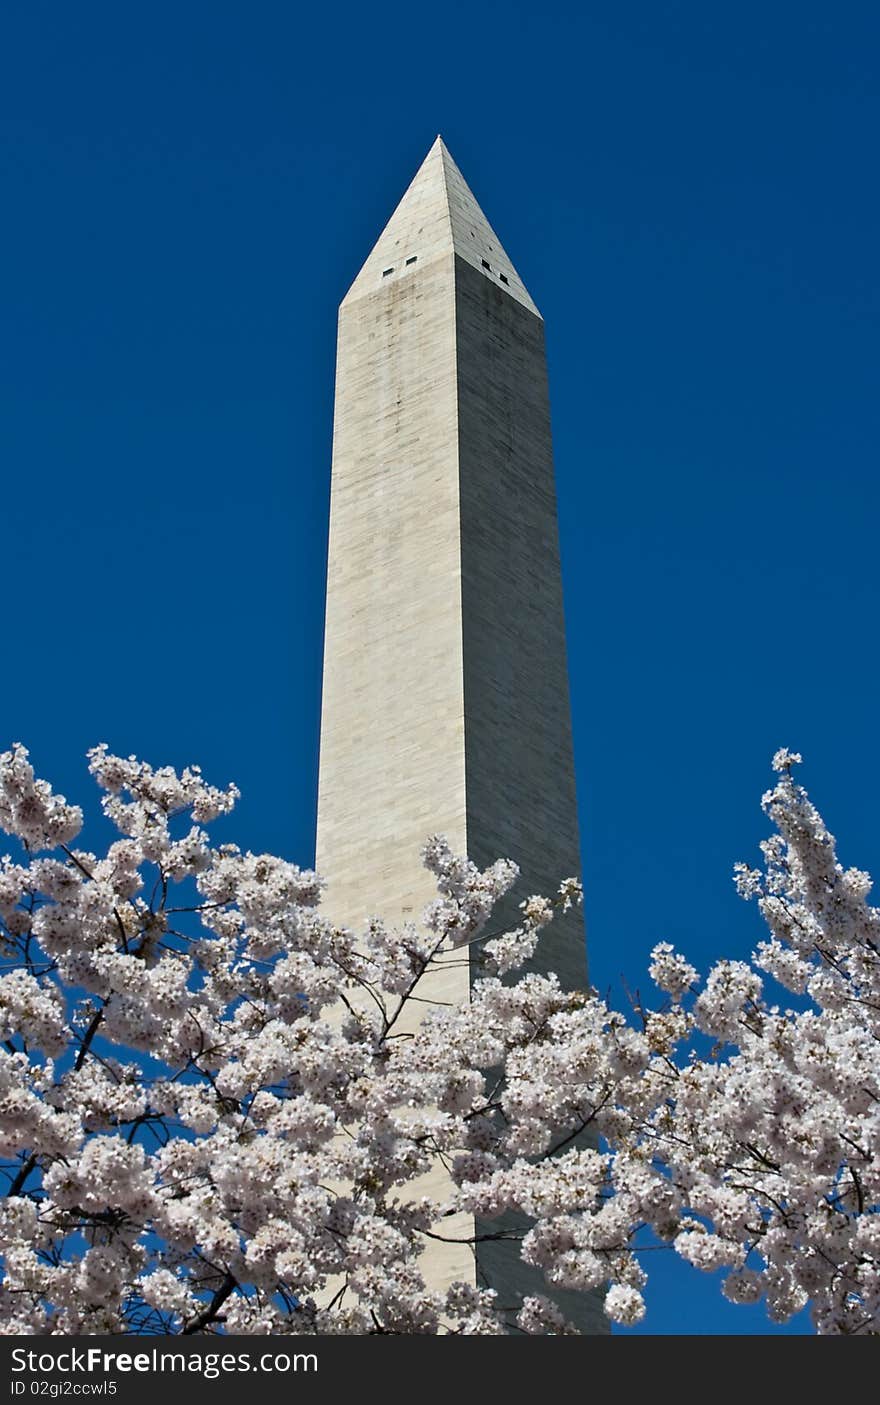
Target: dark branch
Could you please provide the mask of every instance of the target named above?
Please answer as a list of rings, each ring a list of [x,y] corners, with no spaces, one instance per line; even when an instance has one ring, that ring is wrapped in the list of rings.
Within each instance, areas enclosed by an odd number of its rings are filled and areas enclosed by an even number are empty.
[[[81,1068],[93,1040],[102,1021],[104,1012],[102,1007],[96,1012],[91,1021],[86,1032],[75,1062],[74,1068],[77,1071]]]
[[[7,1193],[10,1196],[17,1196],[23,1188],[29,1176],[36,1166],[38,1159],[36,1153],[32,1153],[28,1159],[23,1163],[11,1184]]]
[[[181,1334],[186,1335],[195,1334],[218,1319],[219,1310],[237,1286],[237,1280],[228,1270],[221,1285],[214,1294],[208,1306],[195,1318],[187,1325],[183,1327]]]

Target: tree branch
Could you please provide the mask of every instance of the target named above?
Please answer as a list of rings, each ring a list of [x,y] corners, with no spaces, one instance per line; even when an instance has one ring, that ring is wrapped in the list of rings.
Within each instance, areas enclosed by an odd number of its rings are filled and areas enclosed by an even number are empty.
[[[103,1007],[96,1012],[91,1021],[84,1037],[74,1065],[75,1072],[81,1068],[92,1042],[103,1019],[104,1010]]]
[[[7,1192],[7,1196],[17,1196],[23,1188],[29,1176],[36,1166],[38,1161],[37,1153],[32,1153],[28,1159],[23,1163],[11,1184]]]
[[[187,1325],[182,1328],[181,1335],[195,1334],[218,1319],[217,1315],[220,1308],[238,1285],[234,1276],[228,1270],[221,1285],[214,1294],[208,1306],[195,1318]]]

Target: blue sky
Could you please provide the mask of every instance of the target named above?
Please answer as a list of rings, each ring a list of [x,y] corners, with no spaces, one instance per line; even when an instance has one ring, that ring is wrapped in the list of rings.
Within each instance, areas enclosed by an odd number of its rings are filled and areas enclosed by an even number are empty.
[[[852,864],[877,866],[878,364],[877,9],[874,5],[641,3],[392,7],[217,3],[69,6],[11,0],[0,18],[0,265],[3,269],[0,398],[5,603],[11,646],[0,714],[0,742],[22,739],[42,772],[75,799],[88,798],[84,750],[99,739],[158,763],[200,762],[209,778],[242,787],[234,838],[309,863],[313,845],[336,305],[439,130],[542,310],[547,322],[592,975],[601,988],[643,984],[647,953],[658,939],[677,941],[699,963],[750,952],[761,928],[729,881],[734,860],[756,858],[771,751],[784,742],[805,752],[805,779]],[[726,1306],[705,1278],[658,1253],[646,1331],[766,1331],[762,1312]]]

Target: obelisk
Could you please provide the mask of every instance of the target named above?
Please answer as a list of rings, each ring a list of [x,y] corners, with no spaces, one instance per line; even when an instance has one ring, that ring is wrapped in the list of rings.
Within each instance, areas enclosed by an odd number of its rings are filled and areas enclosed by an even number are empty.
[[[441,833],[482,867],[500,856],[516,860],[523,875],[506,908],[512,926],[518,900],[533,892],[551,895],[580,863],[544,333],[541,315],[439,136],[339,308],[318,810],[317,868],[328,880],[325,909],[334,920],[357,926],[369,915],[416,920],[436,892],[419,858],[428,834]],[[421,1263],[432,1287],[462,1278],[497,1288],[500,1302],[521,1291],[547,1291],[542,1279],[525,1268],[510,1242],[453,1246],[431,1243]],[[573,912],[550,926],[532,966],[555,971],[568,987],[586,985],[585,937],[580,913]],[[431,984],[432,999],[467,1000],[474,970],[459,962]],[[565,1311],[589,1330],[604,1330],[602,1312],[593,1296],[556,1294]],[[474,1227],[462,1218],[458,1237],[470,1238]]]

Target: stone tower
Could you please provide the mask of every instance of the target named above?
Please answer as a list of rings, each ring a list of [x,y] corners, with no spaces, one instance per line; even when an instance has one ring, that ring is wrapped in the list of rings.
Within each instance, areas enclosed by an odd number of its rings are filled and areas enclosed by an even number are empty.
[[[528,892],[551,893],[580,866],[543,321],[539,312],[439,136],[345,298],[339,313],[317,836],[317,869],[329,878],[325,909],[335,920],[357,926],[368,914],[415,920],[436,892],[418,854],[427,834],[438,831],[481,866],[508,856],[523,870],[509,910]],[[542,1279],[526,1270],[508,1241],[479,1247],[432,1244],[422,1262],[434,1287],[461,1277],[496,1287],[547,1291]],[[579,913],[551,924],[535,964],[573,987],[586,983],[585,938]],[[432,999],[457,1002],[468,997],[471,973],[461,961],[433,979]],[[601,1311],[591,1297],[559,1294],[565,1312],[603,1331]],[[460,1238],[473,1236],[473,1224],[462,1219]]]

